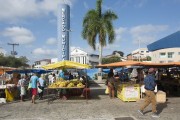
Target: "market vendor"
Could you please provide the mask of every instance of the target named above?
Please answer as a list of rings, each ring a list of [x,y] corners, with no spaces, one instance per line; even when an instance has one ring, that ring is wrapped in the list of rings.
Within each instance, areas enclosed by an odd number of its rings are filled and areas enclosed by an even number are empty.
[[[5,89],[6,99],[6,100],[10,102],[13,101],[16,96],[17,96],[18,92],[17,88],[14,83],[13,76],[10,80],[6,81],[7,88]]]
[[[114,77],[114,74],[113,69],[110,69],[110,72],[108,74],[108,78],[107,79],[108,83],[107,86],[108,84],[109,94],[110,99],[111,98],[115,98],[115,81],[116,81]]]

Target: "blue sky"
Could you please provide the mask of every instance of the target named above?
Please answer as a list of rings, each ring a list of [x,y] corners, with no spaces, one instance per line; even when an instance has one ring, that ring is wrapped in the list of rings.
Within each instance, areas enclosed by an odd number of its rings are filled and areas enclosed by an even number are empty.
[[[19,43],[19,46],[15,46],[15,50],[18,52],[18,56],[26,56],[32,62],[43,59],[48,58],[53,58],[57,57],[57,15],[57,4],[65,2],[71,6],[71,21],[71,28],[72,32],[70,32],[70,45],[71,49],[78,47],[85,51],[89,53],[94,53],[98,54],[98,50],[95,51],[89,47],[86,41],[82,39],[81,35],[83,18],[89,9],[94,9],[96,6],[96,0],[0,0],[0,47],[4,49],[9,55],[12,48],[12,46],[6,44],[9,43]],[[115,12],[118,16],[117,20],[113,22],[116,33],[116,39],[114,43],[103,48],[103,55],[111,54],[114,50],[123,51],[125,55],[129,54],[132,50],[138,49],[138,42],[140,39],[140,46],[145,47],[149,44],[164,37],[173,33],[180,30],[180,13],[179,15],[180,7],[180,0],[103,0],[103,6],[102,8],[104,12],[109,9]]]

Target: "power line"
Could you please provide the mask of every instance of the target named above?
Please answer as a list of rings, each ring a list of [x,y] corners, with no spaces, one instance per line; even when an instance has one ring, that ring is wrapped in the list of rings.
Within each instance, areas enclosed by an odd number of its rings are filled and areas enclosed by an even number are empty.
[[[19,44],[15,43],[8,43],[8,45],[12,45],[13,47],[13,51],[11,51],[11,54],[14,58],[16,54],[17,56],[17,53],[14,49],[15,46],[19,46]]]

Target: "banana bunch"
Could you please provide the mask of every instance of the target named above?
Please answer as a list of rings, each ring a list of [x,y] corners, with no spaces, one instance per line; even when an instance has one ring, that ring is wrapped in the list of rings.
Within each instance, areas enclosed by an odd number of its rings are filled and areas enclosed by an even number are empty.
[[[54,84],[52,84],[47,87],[52,88],[56,88],[57,86],[57,85],[53,83]]]
[[[83,85],[81,81],[76,79],[74,79],[70,81],[68,80],[59,80],[54,83],[53,83],[47,87],[52,88],[65,87],[73,87],[77,86],[78,87],[82,87]]]
[[[78,83],[77,86],[78,87],[82,87],[84,85],[82,83]]]
[[[75,86],[74,83],[70,82],[67,86],[69,88],[70,87],[74,87]]]

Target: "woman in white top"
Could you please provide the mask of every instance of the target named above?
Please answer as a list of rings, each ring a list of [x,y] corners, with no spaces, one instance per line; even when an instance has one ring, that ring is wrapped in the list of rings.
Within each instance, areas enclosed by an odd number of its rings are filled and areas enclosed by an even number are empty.
[[[24,76],[21,76],[21,78],[18,82],[18,86],[20,87],[20,91],[21,101],[23,101],[23,97],[26,93],[25,87],[25,83],[26,81]]]

